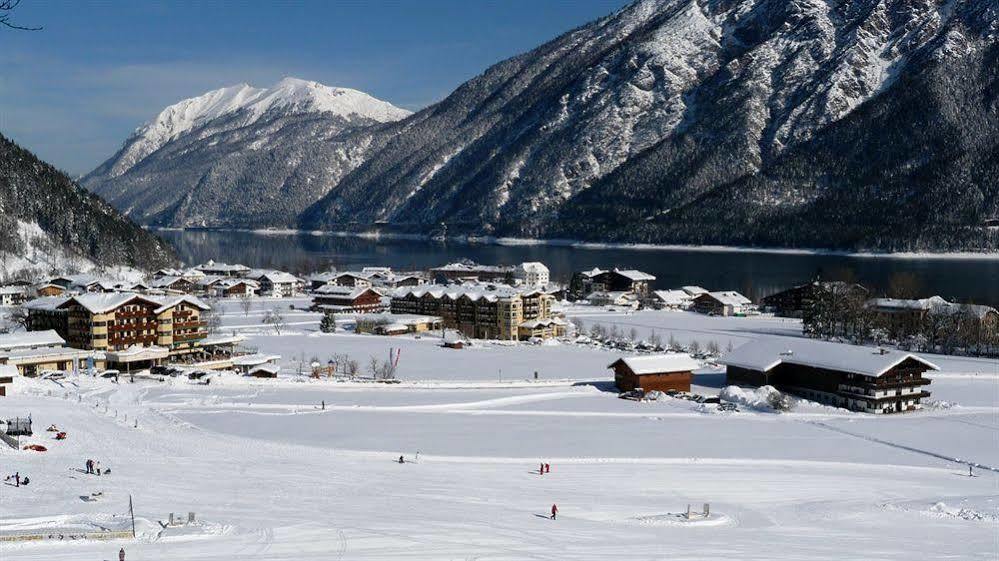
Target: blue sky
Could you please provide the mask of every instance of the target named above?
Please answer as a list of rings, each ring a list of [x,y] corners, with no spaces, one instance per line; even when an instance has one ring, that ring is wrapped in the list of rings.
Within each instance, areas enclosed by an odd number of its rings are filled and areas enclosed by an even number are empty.
[[[408,109],[418,109],[436,101],[495,62],[527,50],[566,31],[621,8],[627,0],[429,0],[297,2],[270,1],[214,2],[23,0],[13,18],[21,25],[44,25],[42,32],[0,31],[4,62],[0,78],[0,131],[71,174],[85,173],[113,154],[131,131],[166,105],[219,87],[243,82],[266,87],[285,75],[359,89]]]

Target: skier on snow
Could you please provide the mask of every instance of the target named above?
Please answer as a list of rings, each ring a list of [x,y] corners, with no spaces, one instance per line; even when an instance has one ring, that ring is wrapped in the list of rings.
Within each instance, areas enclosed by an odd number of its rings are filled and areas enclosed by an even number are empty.
[[[558,508],[556,504],[553,504],[551,508],[551,519],[555,521],[558,512]]]

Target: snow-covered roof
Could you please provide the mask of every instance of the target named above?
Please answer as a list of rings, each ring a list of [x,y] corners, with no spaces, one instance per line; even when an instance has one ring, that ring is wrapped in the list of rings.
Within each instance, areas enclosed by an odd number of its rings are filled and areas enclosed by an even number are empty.
[[[682,290],[660,290],[656,291],[653,291],[653,295],[664,303],[671,304],[683,304],[689,302],[691,299],[691,295]]]
[[[212,284],[218,288],[227,289],[243,284],[253,289],[259,288],[259,283],[254,280],[242,278],[217,278],[217,276]]]
[[[694,285],[682,286],[681,290],[692,296],[696,296],[705,293],[710,292],[702,287]]]
[[[271,374],[276,374],[280,371],[280,366],[273,364],[265,363],[253,367],[249,369],[248,373],[251,374],[258,372],[265,372]]]
[[[90,293],[71,297],[65,300],[65,305],[72,301],[94,314],[101,314],[110,312],[124,305],[136,300],[153,304],[157,306],[153,313],[159,314],[183,302],[188,303],[202,310],[207,310],[211,308],[198,298],[188,295],[179,295],[175,296],[165,295],[143,295],[127,292],[115,292],[113,293]]]
[[[323,285],[314,291],[314,294],[322,296],[340,297],[345,298],[355,299],[371,289],[366,287],[357,287],[333,285]]]
[[[246,367],[259,365],[278,360],[282,357],[279,355],[255,353],[253,354],[239,356],[232,359],[232,364],[235,366],[239,366]]]
[[[43,331],[34,331],[4,334],[0,334],[0,350],[8,351],[14,349],[38,347],[65,346],[65,341],[55,330],[45,330]]]
[[[741,307],[753,303],[750,299],[739,293],[734,291],[721,291],[717,292],[710,292],[708,293],[711,297],[725,305],[730,305],[736,307]]]
[[[549,273],[549,268],[541,262],[524,262],[519,265],[519,269],[526,273]]]
[[[14,377],[19,375],[19,372],[16,366],[12,364],[0,364],[0,376],[7,377]]]
[[[157,346],[151,346],[145,347],[138,345],[134,345],[119,351],[106,351],[106,356],[109,361],[116,362],[132,362],[167,358],[169,355],[169,349]]]
[[[746,343],[726,354],[718,360],[722,364],[766,372],[783,363],[802,365],[877,377],[909,358],[926,365],[931,370],[938,370],[936,365],[914,354],[896,350],[875,348],[795,338],[763,338]]]
[[[202,310],[211,310],[210,306],[198,298],[190,295],[168,296],[146,296],[145,298],[149,300],[161,304],[154,312],[158,314],[181,303],[187,303]]]
[[[145,299],[133,293],[114,293],[91,293],[74,296],[68,299],[64,305],[74,302],[92,313],[97,314],[105,313],[115,309],[135,299]],[[149,299],[145,300],[159,304]]]
[[[16,285],[14,286],[4,286],[0,287],[0,294],[25,294],[27,291],[27,286]]]
[[[587,271],[582,271],[580,274],[586,277],[591,278],[607,272],[608,271],[597,268]]]
[[[949,304],[945,299],[939,296],[933,296],[928,298],[918,299],[873,298],[869,301],[869,305],[881,309],[914,310],[929,310],[934,307],[939,306],[945,306]]]
[[[339,274],[335,271],[329,271],[327,272],[317,273],[309,275],[306,279],[312,282],[324,282],[328,283],[336,279]]]
[[[544,292],[536,288],[528,287],[514,287],[506,285],[485,284],[487,285],[472,284],[443,287],[439,286],[426,287],[428,286],[406,287],[398,289],[391,296],[395,298],[407,297],[411,295],[418,298],[428,295],[434,298],[446,298],[454,299],[465,297],[475,301],[482,299],[490,302],[494,302],[501,299],[508,299],[520,296],[530,296],[538,294],[544,294]]]
[[[973,304],[961,304],[949,302],[940,296],[933,296],[925,299],[908,299],[876,298],[868,301],[867,306],[883,311],[926,311],[936,314],[952,314],[967,312],[980,319],[991,313],[997,313],[996,309],[989,306]]]
[[[622,362],[633,372],[638,375],[661,373],[694,371],[702,366],[689,355],[684,353],[671,353],[669,354],[635,356],[622,358],[607,367],[612,368]]]
[[[289,273],[281,271],[270,271],[259,277],[262,279],[266,279],[272,283],[276,284],[285,283],[296,283],[300,280],[295,276]]]
[[[29,301],[22,304],[23,308],[28,310],[45,311],[53,311],[57,309],[63,304],[71,298],[67,296],[44,296]]]
[[[211,260],[207,262],[194,267],[196,270],[204,272],[206,271],[232,273],[240,272],[239,273],[250,271],[250,268],[244,265],[238,264],[217,263]]]
[[[528,320],[520,323],[518,327],[521,327],[529,329],[534,329],[540,327],[546,327],[554,325],[562,325],[563,322],[555,318],[551,318],[545,319]]]
[[[656,276],[637,270],[628,270],[614,269],[614,272],[632,281],[652,281],[656,280]]]
[[[153,288],[166,288],[180,281],[190,282],[180,276],[161,276],[151,280],[149,284]]]

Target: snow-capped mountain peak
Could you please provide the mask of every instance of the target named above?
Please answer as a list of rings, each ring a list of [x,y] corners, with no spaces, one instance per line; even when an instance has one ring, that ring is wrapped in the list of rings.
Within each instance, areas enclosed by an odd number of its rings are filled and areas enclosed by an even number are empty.
[[[410,112],[354,89],[333,87],[292,77],[285,77],[269,88],[256,88],[245,83],[213,90],[201,95],[180,101],[163,109],[155,118],[136,129],[126,142],[110,171],[112,177],[120,176],[162,146],[188,132],[219,118],[243,112],[241,118],[234,120],[231,126],[248,126],[269,113],[279,111],[285,113],[329,113],[345,117],[358,117],[380,122],[395,121],[408,116]]]

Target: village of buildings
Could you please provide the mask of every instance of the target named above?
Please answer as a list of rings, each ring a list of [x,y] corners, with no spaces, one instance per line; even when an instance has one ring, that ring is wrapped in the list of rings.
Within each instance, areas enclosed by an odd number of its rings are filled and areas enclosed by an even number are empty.
[[[480,340],[540,344],[553,341],[604,346],[624,355],[611,365],[620,392],[690,392],[692,372],[704,366],[726,367],[732,385],[768,386],[824,404],[877,414],[914,411],[929,394],[923,372],[938,369],[933,363],[907,351],[911,331],[925,343],[924,325],[940,328],[938,317],[958,318],[946,330],[974,334],[975,349],[998,349],[999,312],[989,306],[952,304],[939,297],[919,299],[869,298],[865,287],[839,282],[811,282],[765,297],[758,304],[734,290],[710,291],[697,285],[655,290],[655,276],[636,270],[614,268],[577,271],[566,286],[551,282],[548,266],[536,261],[504,266],[455,262],[424,271],[394,271],[388,267],[367,267],[354,271],[326,271],[300,277],[287,272],[210,261],[187,269],[162,269],[143,280],[123,281],[92,274],[67,275],[0,286],[8,321],[0,340],[0,366],[7,365],[0,396],[17,376],[65,375],[72,373],[147,375],[151,374],[231,371],[257,378],[278,377],[280,356],[248,350],[237,332],[226,333],[213,307],[225,302],[269,308],[269,317],[262,320],[281,329],[282,300],[295,300],[301,309],[318,314],[321,332],[349,330],[361,335],[438,337],[443,347],[458,349]],[[675,311],[717,317],[804,317],[803,334],[824,335],[823,321],[841,325],[847,318],[824,318],[834,309],[849,309],[854,300],[883,337],[892,334],[894,346],[878,345],[876,349],[803,337],[776,342],[754,341],[722,350],[714,341],[705,347],[664,343],[660,335],[642,339],[587,329],[584,321],[571,319],[572,313],[594,309],[627,312],[645,309]],[[345,376],[343,364],[310,364],[310,369]]]

